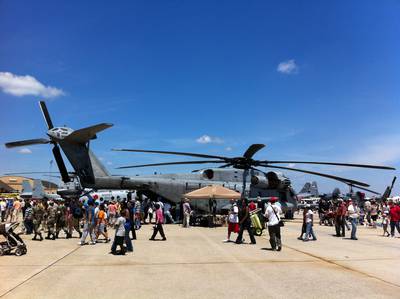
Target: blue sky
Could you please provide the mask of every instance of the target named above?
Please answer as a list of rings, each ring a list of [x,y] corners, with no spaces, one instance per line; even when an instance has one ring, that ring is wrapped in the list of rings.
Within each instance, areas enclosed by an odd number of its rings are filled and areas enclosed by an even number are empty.
[[[387,164],[400,168],[400,135],[398,123],[400,108],[400,3],[396,1],[333,1],[278,1],[274,3],[261,1],[121,1],[115,3],[108,1],[64,1],[0,1],[0,8],[0,143],[19,139],[45,137],[45,125],[37,104],[38,99],[46,98],[54,124],[70,126],[75,129],[102,122],[112,122],[114,127],[100,134],[100,138],[92,143],[92,148],[113,173],[122,173],[114,168],[121,165],[161,161],[172,161],[180,158],[110,152],[111,148],[118,147],[189,151],[239,156],[251,143],[264,143],[268,146],[256,157],[267,159],[294,159],[376,163]],[[0,173],[12,171],[48,170],[51,158],[51,147],[43,145],[29,147],[25,154],[0,147]],[[381,192],[397,172],[317,167],[307,168],[370,182],[372,188]],[[306,181],[317,180],[322,191],[329,192],[336,186],[346,191],[345,185],[325,179],[286,171],[297,191]],[[161,172],[185,172],[193,168],[177,166],[159,169],[129,170],[126,174]]]

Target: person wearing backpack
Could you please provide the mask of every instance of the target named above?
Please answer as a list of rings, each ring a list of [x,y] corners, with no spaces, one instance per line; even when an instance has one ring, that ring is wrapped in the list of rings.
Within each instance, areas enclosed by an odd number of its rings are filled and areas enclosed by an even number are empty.
[[[77,201],[79,200],[75,200],[71,203],[70,208],[72,215],[72,225],[75,230],[79,233],[79,238],[83,237],[82,236],[82,233],[80,227],[80,222],[83,216],[83,212],[79,202]],[[72,238],[72,230],[71,228],[70,235]]]
[[[135,218],[134,220],[135,212],[135,202],[136,201],[132,200],[128,202],[127,207],[129,211],[129,218],[130,226],[130,230],[132,233],[132,240],[136,240],[137,239],[136,235],[135,226]],[[128,238],[129,236],[129,230],[128,232]]]
[[[86,207],[85,205],[85,212],[84,223],[83,234],[79,243],[78,244],[82,246],[86,244],[86,239],[89,234],[90,240],[90,245],[94,245],[96,244],[95,225],[96,227],[95,216],[95,210],[94,203],[93,199],[89,199],[87,205]]]

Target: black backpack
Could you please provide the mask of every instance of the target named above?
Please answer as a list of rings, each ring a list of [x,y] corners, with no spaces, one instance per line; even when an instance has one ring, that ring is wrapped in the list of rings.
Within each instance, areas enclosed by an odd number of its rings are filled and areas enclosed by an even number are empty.
[[[76,218],[82,218],[83,215],[82,208],[78,206],[75,206],[73,210],[73,216]]]

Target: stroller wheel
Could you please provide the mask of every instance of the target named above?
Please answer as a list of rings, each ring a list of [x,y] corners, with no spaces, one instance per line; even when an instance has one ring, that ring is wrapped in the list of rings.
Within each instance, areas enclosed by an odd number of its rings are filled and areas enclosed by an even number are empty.
[[[5,253],[4,249],[1,247],[0,248],[0,256],[3,256]]]
[[[18,256],[19,256],[23,255],[23,249],[21,248],[17,248],[15,251],[15,255]]]
[[[262,234],[262,229],[257,228],[256,230],[255,228],[255,232],[254,232],[256,236],[261,236]]]
[[[21,254],[25,255],[27,253],[27,249],[28,248],[25,247],[21,248],[21,249],[23,253]]]

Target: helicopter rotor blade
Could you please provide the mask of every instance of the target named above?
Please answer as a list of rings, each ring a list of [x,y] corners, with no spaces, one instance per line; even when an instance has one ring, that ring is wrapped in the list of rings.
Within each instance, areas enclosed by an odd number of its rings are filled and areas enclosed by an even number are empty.
[[[220,168],[225,168],[229,167],[233,165],[232,163],[228,163],[226,164],[225,164],[221,166],[217,167]]]
[[[324,162],[320,162],[302,161],[270,161],[266,160],[268,161],[260,161],[260,163],[273,164],[307,164],[324,165],[343,166],[352,167],[369,168],[376,169],[395,170],[395,168],[394,167],[378,165],[361,164],[347,163]]]
[[[49,130],[53,128],[54,127],[49,113],[46,105],[44,101],[40,101],[39,104],[41,110],[44,118]]]
[[[69,182],[71,181],[70,177],[66,168],[65,164],[63,160],[59,146],[56,144],[55,144],[52,150],[54,156],[63,181],[64,183]]]
[[[257,152],[265,147],[265,145],[263,144],[252,144],[246,151],[243,156],[244,157],[248,159],[251,159]]]
[[[375,191],[365,188],[357,186],[350,184],[348,184],[350,187],[355,188],[362,190],[367,191],[376,195],[380,195],[382,194]]]
[[[58,170],[57,172],[51,171],[52,172],[46,171],[48,172],[44,171],[40,172],[39,171],[36,171],[32,172],[18,172],[8,173],[4,173],[4,175],[16,175],[33,174],[59,174]],[[70,171],[69,173],[71,173]]]
[[[10,142],[5,144],[6,147],[9,148],[24,146],[39,144],[47,144],[51,142],[50,140],[42,138],[39,138],[37,139],[22,140],[20,141]]]
[[[206,158],[220,159],[226,161],[230,160],[230,158],[221,156],[210,155],[193,153],[183,152],[166,151],[148,150],[128,149],[112,149],[112,151],[116,151],[135,152],[148,153],[163,154],[178,155],[195,157]]]
[[[366,183],[354,180],[336,176],[317,172],[300,169],[278,166],[273,166],[266,164],[267,165],[260,164],[260,166],[263,166],[269,168],[283,169],[288,170],[300,172],[324,177],[340,181],[344,183],[348,183],[353,185],[357,185],[365,187],[369,187],[371,185],[366,184]]]
[[[117,169],[137,168],[144,167],[160,166],[173,165],[179,165],[198,164],[217,163],[225,163],[224,161],[216,160],[205,160],[201,161],[191,161],[171,162],[159,163],[149,164],[135,165],[129,166],[125,166],[117,167]]]

